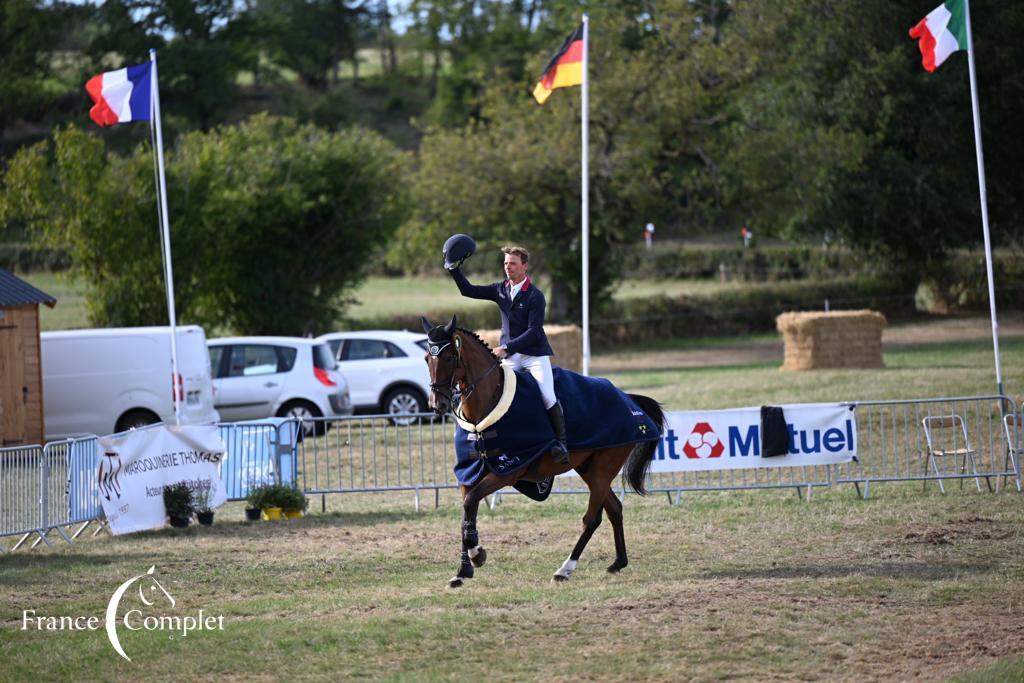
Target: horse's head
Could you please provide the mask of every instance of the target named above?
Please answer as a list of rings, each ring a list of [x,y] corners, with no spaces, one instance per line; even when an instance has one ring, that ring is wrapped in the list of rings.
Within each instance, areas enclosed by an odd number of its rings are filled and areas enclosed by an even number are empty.
[[[461,350],[462,340],[456,326],[456,315],[447,325],[433,325],[426,317],[421,317],[421,322],[428,336],[428,352],[425,357],[431,381],[431,395],[428,403],[437,415],[443,415],[451,410],[454,402],[453,393],[460,380],[465,380],[465,368],[461,360]]]

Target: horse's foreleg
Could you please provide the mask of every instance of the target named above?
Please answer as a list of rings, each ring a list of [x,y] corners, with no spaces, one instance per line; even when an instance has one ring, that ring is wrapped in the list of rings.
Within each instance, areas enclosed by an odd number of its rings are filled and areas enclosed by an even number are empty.
[[[604,510],[613,528],[616,556],[615,561],[606,569],[610,573],[616,573],[627,566],[628,562],[624,535],[623,514],[623,505],[609,486],[604,503]]]
[[[461,587],[466,579],[472,578],[474,574],[474,566],[479,567],[486,562],[486,552],[479,542],[479,535],[476,527],[477,515],[480,502],[487,496],[506,485],[506,481],[489,473],[472,487],[462,487],[464,512],[462,523],[462,546],[460,566],[455,576],[448,581],[448,586],[452,588]]]
[[[583,518],[583,530],[569,557],[555,573],[552,577],[552,581],[561,582],[567,581],[576,568],[578,560],[593,534],[600,525],[603,502],[605,491],[591,490],[587,511]]]

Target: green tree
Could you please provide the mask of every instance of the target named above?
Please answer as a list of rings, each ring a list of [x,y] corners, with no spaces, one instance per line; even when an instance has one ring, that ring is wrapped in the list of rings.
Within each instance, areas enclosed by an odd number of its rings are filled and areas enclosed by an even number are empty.
[[[803,4],[764,2],[738,6],[725,32],[746,41],[757,57],[759,75],[731,104],[735,133],[727,158],[729,202],[753,218],[753,225],[795,239],[818,239],[826,233],[888,262],[912,278],[942,263],[949,249],[978,243],[981,235],[966,53],[955,54],[933,75],[922,70],[918,49],[906,33],[928,10],[918,2],[814,0]],[[1016,67],[1024,51],[1015,37],[1024,27],[1024,7],[982,0],[972,4],[993,225],[1006,238],[1021,235],[1020,155],[1023,151],[1019,135],[1013,134],[1016,106],[1024,92]]]
[[[401,176],[403,155],[375,133],[357,129],[333,133],[290,120],[259,115],[238,125],[184,135],[167,155],[168,185],[176,301],[181,320],[246,334],[304,334],[326,330],[343,312],[345,293],[359,282],[370,259],[404,217],[406,204]],[[70,127],[56,132],[53,141],[22,150],[11,161],[0,196],[0,220],[21,220],[45,243],[63,245],[72,255],[74,272],[88,284],[87,303],[95,325],[162,324],[166,319],[150,151],[145,145],[126,158],[106,153],[100,140]]]
[[[266,44],[274,61],[278,64],[294,70],[308,87],[322,91],[330,84],[337,85],[339,66],[342,60],[356,60],[356,38],[359,25],[366,20],[366,11],[361,4],[336,0],[261,0],[260,5],[261,16],[274,27],[266,33]]]
[[[148,49],[158,49],[161,101],[165,118],[173,124],[176,117],[183,117],[191,124],[205,130],[226,119],[228,112],[237,100],[236,77],[250,55],[250,46],[243,40],[244,32],[230,30],[238,17],[234,0],[107,0],[95,11],[99,27],[89,52],[97,63],[106,64],[112,54],[119,58],[115,68],[149,59]]]
[[[594,11],[591,23],[590,140],[590,300],[597,306],[608,296],[618,276],[622,244],[638,241],[644,224],[650,220],[708,220],[716,208],[716,155],[724,154],[725,145],[717,141],[727,122],[716,112],[739,77],[731,75],[735,61],[710,33],[695,32],[697,9],[686,2],[666,3],[658,13],[625,5],[620,11]],[[578,317],[581,298],[580,118],[579,89],[559,90],[541,107],[528,94],[536,81],[531,79],[492,84],[484,94],[479,119],[459,129],[431,128],[424,135],[414,182],[415,212],[403,228],[388,257],[393,265],[411,267],[436,266],[440,245],[449,233],[467,231],[490,249],[505,241],[525,242],[539,253],[536,268],[552,275],[551,317]],[[531,61],[537,73],[550,55],[550,47]]]
[[[44,6],[33,0],[6,0],[0,4],[0,140],[4,139],[5,130],[17,120],[38,120],[41,116],[43,108],[62,92],[62,88],[51,80],[53,74],[52,59],[55,51],[59,46],[61,34],[73,12],[60,3]]]

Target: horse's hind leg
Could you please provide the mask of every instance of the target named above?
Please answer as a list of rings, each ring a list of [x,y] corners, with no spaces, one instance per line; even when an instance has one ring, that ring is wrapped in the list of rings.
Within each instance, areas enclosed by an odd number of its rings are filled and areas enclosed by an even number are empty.
[[[616,560],[607,570],[613,572],[625,567],[627,563],[622,518],[622,505],[611,490],[611,483],[631,450],[632,446],[597,452],[586,462],[586,468],[576,468],[590,490],[588,510],[583,519],[584,529],[570,556],[552,578],[556,581],[566,581],[576,568],[579,557],[601,522],[602,509],[606,512],[613,527],[616,551]]]
[[[576,568],[578,560],[593,534],[600,525],[604,494],[604,491],[591,489],[588,507],[583,519],[583,530],[569,557],[553,575],[552,580],[558,582],[567,581]],[[587,481],[589,487],[591,482]]]
[[[609,486],[604,503],[604,510],[607,515],[613,530],[616,554],[615,560],[607,569],[608,573],[616,573],[627,566],[628,562],[624,535],[623,514],[623,505]]]

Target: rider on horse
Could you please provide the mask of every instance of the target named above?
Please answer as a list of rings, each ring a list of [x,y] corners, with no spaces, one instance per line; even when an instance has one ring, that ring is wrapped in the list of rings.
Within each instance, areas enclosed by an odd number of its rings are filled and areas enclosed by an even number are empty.
[[[568,463],[568,454],[564,413],[555,395],[550,358],[554,353],[548,341],[543,327],[546,303],[543,293],[528,277],[529,253],[525,248],[517,246],[504,246],[504,269],[507,279],[487,285],[472,285],[458,267],[476,251],[476,244],[468,235],[456,234],[449,238],[444,245],[444,267],[454,280],[463,296],[494,301],[498,305],[502,321],[500,344],[494,351],[495,355],[516,370],[529,372],[537,382],[556,438],[553,452],[556,463]]]

